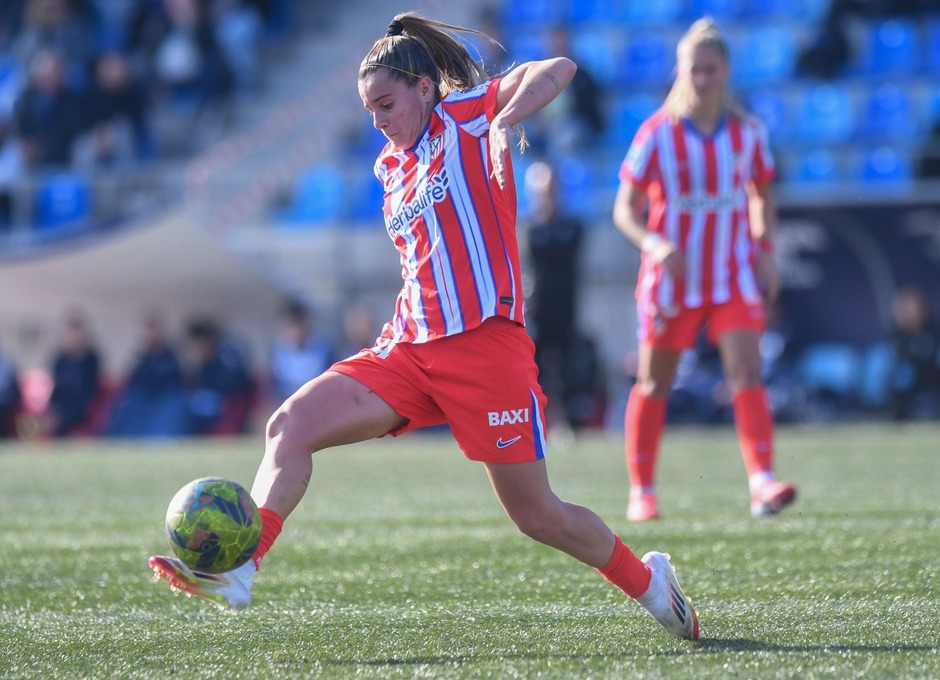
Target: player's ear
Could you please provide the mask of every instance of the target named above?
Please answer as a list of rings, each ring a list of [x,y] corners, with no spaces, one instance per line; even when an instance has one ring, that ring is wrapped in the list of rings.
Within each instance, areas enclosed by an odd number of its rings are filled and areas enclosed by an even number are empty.
[[[435,89],[433,81],[427,76],[422,76],[418,83],[418,89],[421,96],[427,100],[433,98],[434,96]]]

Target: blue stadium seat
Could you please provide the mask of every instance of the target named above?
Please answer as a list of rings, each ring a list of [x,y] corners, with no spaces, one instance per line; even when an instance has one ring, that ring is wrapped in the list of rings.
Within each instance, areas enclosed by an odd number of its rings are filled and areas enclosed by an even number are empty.
[[[683,0],[645,0],[639,1],[633,0],[625,3],[622,13],[622,18],[627,24],[634,25],[665,24],[673,24],[681,17],[683,10]]]
[[[383,217],[384,187],[369,169],[360,169],[351,180],[350,185],[352,189],[348,199],[348,216],[352,221],[362,223],[380,223]]]
[[[772,19],[788,19],[799,20],[804,18],[808,15],[807,0],[745,0],[743,12],[745,17],[753,21],[766,21]]]
[[[548,57],[548,45],[545,36],[540,34],[522,33],[511,38],[503,45],[507,48],[509,60],[517,64],[524,63],[530,61],[536,61],[544,59]]]
[[[861,132],[864,138],[871,140],[886,139],[913,140],[921,131],[921,123],[913,110],[909,90],[893,83],[884,83],[870,92],[865,106]]]
[[[646,85],[661,86],[672,77],[675,63],[674,53],[675,43],[651,32],[643,34],[636,34],[628,40],[625,50],[623,73],[623,78],[627,85],[633,87]]]
[[[587,23],[609,25],[616,23],[620,20],[620,3],[616,0],[572,0],[568,12],[568,20],[575,24]]]
[[[547,26],[561,21],[564,17],[564,4],[559,0],[508,0],[503,4],[502,19],[503,23],[510,27],[533,24]]]
[[[940,15],[935,15],[925,21],[925,47],[923,56],[924,58],[924,71],[929,74],[935,74],[940,72]]]
[[[760,119],[766,127],[772,143],[784,142],[790,139],[793,133],[793,119],[791,102],[779,88],[761,87],[751,91],[746,102],[747,109]]]
[[[825,390],[850,401],[856,395],[861,377],[861,364],[858,352],[850,345],[835,343],[825,343],[810,346],[799,359],[798,371],[804,385],[811,390]]]
[[[853,100],[846,88],[838,84],[824,84],[811,87],[805,94],[800,105],[798,124],[798,136],[802,141],[814,143],[846,141],[852,137],[856,126],[856,114]]]
[[[904,19],[889,19],[871,23],[868,39],[867,68],[869,73],[911,75],[920,67],[919,30],[913,21]]]
[[[884,145],[870,150],[863,157],[860,179],[868,185],[877,185],[882,187],[903,189],[909,186],[913,178],[913,164],[909,153],[896,147]]]
[[[824,148],[811,150],[799,158],[796,179],[801,183],[813,185],[827,185],[842,180],[838,156],[831,150]]]
[[[92,200],[91,190],[87,182],[79,176],[66,172],[59,172],[42,178],[35,194],[35,209],[34,224],[39,229],[53,229],[80,226],[84,225],[90,217]]]
[[[622,147],[624,154],[643,121],[651,115],[661,104],[661,98],[656,98],[647,93],[634,93],[615,103],[609,127],[608,143],[615,147]]]
[[[788,30],[775,26],[767,26],[748,31],[740,47],[740,52],[733,56],[735,80],[746,85],[777,83],[788,79],[794,68],[796,47],[793,37]]]
[[[613,34],[591,31],[580,31],[573,35],[571,41],[571,49],[573,57],[579,66],[590,72],[601,86],[609,87],[615,84],[620,72],[620,55],[622,51]]]
[[[746,0],[689,0],[687,7],[686,15],[688,19],[693,21],[705,16],[709,16],[719,23],[726,23],[737,19],[743,11]]]
[[[313,224],[337,220],[343,217],[346,200],[346,182],[338,169],[329,165],[318,165],[307,170],[298,180],[293,201],[289,207],[280,214],[281,224],[292,225]]]
[[[859,389],[859,395],[862,405],[871,408],[878,408],[887,404],[889,393],[888,387],[894,359],[894,351],[890,343],[876,343],[865,349],[862,356],[861,377],[861,383]]]
[[[588,219],[593,219],[598,216],[589,213],[594,210],[607,210],[605,205],[602,209],[600,202],[592,200],[596,186],[594,164],[584,158],[569,156],[560,160],[557,165],[561,204],[566,211],[583,216]]]

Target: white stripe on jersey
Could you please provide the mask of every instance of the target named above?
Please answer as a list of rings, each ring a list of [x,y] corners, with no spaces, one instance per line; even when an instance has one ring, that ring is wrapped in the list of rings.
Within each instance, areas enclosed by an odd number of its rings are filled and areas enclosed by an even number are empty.
[[[455,154],[446,154],[444,171],[448,172],[451,179],[449,189],[454,208],[459,217],[464,242],[473,272],[473,278],[477,283],[478,303],[483,314],[486,310],[495,308],[495,302],[497,297],[495,280],[486,250],[483,233],[467,182],[466,176],[462,171],[461,158]],[[456,122],[449,116],[445,122],[450,134],[457,135]],[[481,148],[485,150],[486,142],[480,138]]]
[[[715,218],[715,235],[712,255],[713,259],[712,270],[713,274],[712,289],[712,298],[714,302],[724,302],[730,299],[731,292],[729,286],[730,271],[724,264],[728,259],[731,247],[733,216],[739,206],[735,206],[717,211]],[[726,126],[725,131],[716,140],[716,160],[718,168],[732,168],[730,172],[719,172],[717,188],[719,196],[727,196],[734,192],[734,176],[738,169],[734,154],[731,136]],[[744,191],[738,193],[743,197]]]
[[[656,129],[657,143],[659,150],[658,158],[660,172],[667,196],[679,194],[678,168],[675,162],[676,158],[672,134],[668,125],[661,125]],[[657,297],[657,306],[670,317],[676,309],[675,290],[675,283],[672,275],[663,270],[659,287],[659,293]],[[664,228],[666,239],[675,244],[680,244],[680,229],[678,212],[667,210]]]

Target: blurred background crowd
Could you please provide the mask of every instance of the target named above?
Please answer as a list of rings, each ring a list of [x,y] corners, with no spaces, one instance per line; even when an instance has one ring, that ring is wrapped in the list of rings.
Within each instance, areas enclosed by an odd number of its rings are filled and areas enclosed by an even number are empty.
[[[370,170],[383,141],[355,96],[355,65],[395,12],[413,8],[359,0],[335,7],[308,0],[3,0],[0,11],[0,437],[237,435],[258,428],[276,403],[333,362],[373,343],[400,284],[380,218],[380,188]],[[786,286],[764,339],[765,374],[776,418],[784,423],[826,420],[940,418],[940,204],[940,2],[931,0],[492,0],[460,7],[429,0],[412,4],[426,14],[486,31],[506,49],[478,39],[469,46],[493,75],[513,63],[553,55],[573,56],[580,70],[566,93],[526,126],[531,148],[515,160],[524,258],[528,270],[530,324],[553,423],[558,429],[621,428],[635,345],[632,299],[637,258],[609,220],[619,165],[639,124],[659,106],[671,81],[677,39],[698,16],[713,15],[731,41],[734,88],[741,103],[765,121],[777,161],[781,219],[777,247]],[[197,252],[191,240],[170,229],[173,214],[248,272],[260,272],[272,291],[266,309],[253,311],[226,298],[192,305],[172,291],[117,309],[115,300],[54,281],[59,262],[90,276],[127,258],[123,235],[149,229],[180,253],[180,261],[157,263],[154,277],[186,283],[186,255]],[[704,341],[684,358],[670,405],[671,421],[726,424],[733,417],[715,350]],[[42,285],[56,292],[42,319],[22,311]],[[245,277],[231,273],[230,292]]]

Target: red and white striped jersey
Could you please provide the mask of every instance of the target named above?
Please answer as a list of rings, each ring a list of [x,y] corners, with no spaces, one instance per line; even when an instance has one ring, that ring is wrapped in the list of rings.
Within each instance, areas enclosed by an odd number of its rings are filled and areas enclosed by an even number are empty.
[[[774,164],[765,127],[757,118],[728,115],[711,136],[702,135],[687,119],[675,119],[662,110],[643,122],[620,169],[620,181],[629,181],[646,192],[649,200],[648,229],[675,243],[685,256],[687,274],[681,279],[672,277],[650,258],[642,257],[636,297],[644,305],[653,304],[668,317],[680,309],[726,302],[735,297],[755,304],[761,297],[753,266],[754,251],[749,222],[746,186],[751,180],[760,185],[773,180]]]
[[[384,327],[378,347],[400,342],[420,343],[479,327],[486,318],[500,315],[524,324],[524,305],[516,229],[516,190],[510,165],[505,189],[500,189],[490,172],[488,133],[495,113],[498,78],[467,91],[448,94],[434,109],[427,129],[412,148],[400,152],[388,143],[375,162],[374,172],[385,188],[384,215],[386,228],[400,255],[404,285],[398,297],[394,318]]]

